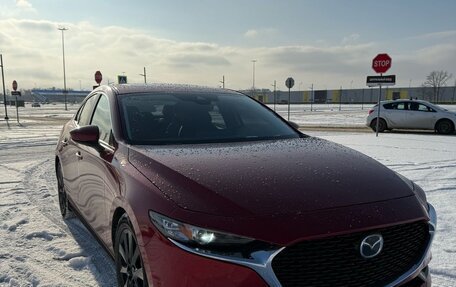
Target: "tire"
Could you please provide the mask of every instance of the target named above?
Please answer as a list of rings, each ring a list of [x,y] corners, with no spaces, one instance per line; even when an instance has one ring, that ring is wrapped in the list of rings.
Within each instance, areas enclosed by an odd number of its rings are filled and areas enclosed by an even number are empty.
[[[74,214],[71,209],[70,203],[69,203],[67,195],[64,184],[63,175],[60,163],[58,163],[56,168],[57,178],[58,196],[60,212],[63,218],[64,219],[68,219],[74,217]]]
[[[388,129],[386,122],[384,119],[380,118],[379,123],[379,128],[378,132],[383,132]],[[376,131],[377,119],[376,117],[375,119],[373,119],[370,126],[371,128],[374,132]]]
[[[118,283],[118,286],[139,287],[147,287],[148,285],[143,263],[135,234],[127,216],[125,214],[120,218],[115,237],[115,247],[114,245],[116,271]]]
[[[436,131],[440,134],[449,134],[454,132],[454,127],[453,123],[449,120],[440,120],[436,125]]]

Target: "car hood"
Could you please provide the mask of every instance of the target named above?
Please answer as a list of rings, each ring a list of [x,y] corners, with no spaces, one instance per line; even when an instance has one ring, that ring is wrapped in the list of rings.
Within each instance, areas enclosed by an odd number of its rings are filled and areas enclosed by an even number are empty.
[[[131,146],[129,153],[129,161],[171,200],[184,209],[216,215],[227,216],[242,216],[246,217],[280,215],[286,214],[299,215],[306,212],[381,201],[411,196],[413,192],[405,182],[391,170],[371,158],[351,149],[319,138],[308,137],[289,140],[169,146]]]

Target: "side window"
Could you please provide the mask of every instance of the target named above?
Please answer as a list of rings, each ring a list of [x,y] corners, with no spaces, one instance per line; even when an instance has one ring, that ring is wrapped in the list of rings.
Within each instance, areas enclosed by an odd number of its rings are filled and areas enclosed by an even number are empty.
[[[407,110],[408,108],[406,104],[407,103],[401,102],[397,104],[396,109],[399,110]]]
[[[82,104],[80,108],[78,110],[76,114],[74,120],[75,118],[75,121],[79,123],[81,114],[84,107],[84,104]]]
[[[386,109],[393,109],[394,103],[387,103],[389,104],[385,104],[382,106]]]
[[[410,104],[409,102],[409,106],[410,110],[418,111],[419,109],[419,104],[415,102],[411,102]]]
[[[433,109],[425,105],[421,104],[419,104],[419,111],[429,112],[433,112]]]
[[[102,95],[99,100],[97,105],[92,119],[91,124],[98,126],[100,133],[100,140],[109,144],[113,143],[111,141],[112,128],[110,112],[109,104],[108,100],[106,96]]]
[[[78,116],[79,117],[78,122],[79,126],[84,126],[89,125],[91,118],[93,109],[97,101],[99,95],[95,95],[91,97],[85,102],[85,103],[83,108]]]

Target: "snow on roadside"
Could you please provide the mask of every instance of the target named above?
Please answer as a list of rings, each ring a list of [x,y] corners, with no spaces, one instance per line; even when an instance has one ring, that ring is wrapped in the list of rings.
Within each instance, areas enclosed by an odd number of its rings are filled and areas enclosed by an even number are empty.
[[[112,261],[78,219],[72,219],[64,222],[61,218],[58,208],[53,167],[52,152],[54,144],[45,146],[38,146],[15,149],[23,152],[23,158],[15,158],[8,150],[6,155],[3,149],[0,153],[1,165],[1,171],[8,169],[7,176],[3,175],[0,180],[0,286],[115,286],[114,270]]]

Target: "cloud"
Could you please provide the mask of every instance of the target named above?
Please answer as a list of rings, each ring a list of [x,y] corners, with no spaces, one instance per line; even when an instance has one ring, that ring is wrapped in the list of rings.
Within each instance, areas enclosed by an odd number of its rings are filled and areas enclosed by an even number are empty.
[[[276,29],[272,28],[266,28],[262,29],[250,29],[245,32],[244,35],[245,38],[250,39],[260,38],[269,37],[273,36],[277,31]]]
[[[258,36],[258,31],[253,29],[251,29],[249,30],[244,33],[244,37],[249,38],[254,38]]]
[[[342,45],[348,45],[352,44],[357,43],[360,38],[360,35],[356,33],[354,33],[348,36],[345,36],[342,40]]]
[[[20,8],[28,9],[32,9],[33,8],[31,4],[31,3],[26,0],[16,0],[16,6]]]
[[[183,83],[212,86],[218,86],[222,76],[225,76],[226,87],[236,89],[249,89],[252,83],[252,66],[251,59],[256,59],[256,86],[268,88],[276,79],[280,89],[284,89],[283,83],[288,76],[293,76],[296,82],[303,82],[306,87],[313,83],[316,89],[324,87],[331,88],[347,87],[353,81],[353,87],[365,87],[365,76],[374,74],[370,67],[373,56],[380,50],[377,43],[363,43],[360,36],[348,35],[343,43],[331,46],[327,43],[310,45],[292,45],[271,47],[222,45],[214,43],[200,42],[178,41],[155,36],[146,30],[114,26],[96,26],[90,22],[66,23],[38,20],[1,19],[0,24],[0,53],[2,53],[5,66],[5,79],[7,83],[15,79],[21,83],[21,88],[62,86],[62,50],[61,33],[57,28],[62,25],[69,29],[64,32],[67,84],[71,88],[79,88],[79,80],[83,87],[89,88],[95,83],[93,77],[95,71],[99,70],[103,73],[104,83],[108,80],[113,81],[124,72],[128,77],[129,82],[140,82],[144,79],[140,75],[146,66],[149,82]],[[392,73],[397,73],[398,85],[403,81],[407,87],[411,78],[415,84],[419,82],[432,70],[447,70],[455,75],[454,66],[456,59],[456,45],[447,42],[434,40],[419,49],[412,48],[400,53],[392,51],[393,62]],[[263,30],[256,30],[261,37]]]
[[[444,31],[429,33],[411,37],[408,39],[427,40],[439,40],[443,39],[452,40],[454,43],[456,40],[456,30],[447,30],[449,31]]]

